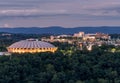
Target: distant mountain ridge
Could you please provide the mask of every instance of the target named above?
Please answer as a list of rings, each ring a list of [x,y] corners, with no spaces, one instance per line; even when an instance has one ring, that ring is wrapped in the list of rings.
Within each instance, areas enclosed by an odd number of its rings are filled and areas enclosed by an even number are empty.
[[[16,28],[0,28],[0,32],[16,33],[20,33],[31,34],[71,34],[76,33],[82,31],[86,33],[93,33],[100,32],[104,33],[113,34],[115,33],[120,34],[120,27],[105,27],[107,26],[99,27],[82,27],[68,28],[61,27],[57,26],[52,26],[54,27],[42,27],[44,28],[36,27],[32,27],[26,28],[22,27]]]

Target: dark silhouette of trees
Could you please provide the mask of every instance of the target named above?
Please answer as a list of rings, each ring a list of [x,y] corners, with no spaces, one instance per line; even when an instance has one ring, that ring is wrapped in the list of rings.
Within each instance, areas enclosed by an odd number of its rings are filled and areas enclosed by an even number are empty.
[[[82,52],[77,50],[70,56],[65,55],[58,51],[55,53],[49,53],[29,54],[13,54],[11,58],[11,60],[9,56],[1,56],[0,59],[0,83],[119,83],[120,75],[120,62],[119,64],[120,58],[120,53],[115,53],[100,51],[104,49],[98,50],[96,47],[96,50],[89,52]]]

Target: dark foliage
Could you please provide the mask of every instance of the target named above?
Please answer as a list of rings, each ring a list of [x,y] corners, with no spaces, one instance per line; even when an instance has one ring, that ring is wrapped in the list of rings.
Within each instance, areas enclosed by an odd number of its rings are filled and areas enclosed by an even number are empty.
[[[96,48],[97,49],[91,52],[77,51],[76,51],[70,56],[63,55],[62,53],[58,51],[55,53],[48,53],[30,54],[14,54],[11,56],[1,56],[0,59],[0,83],[120,83],[120,62],[119,64],[120,58],[120,53],[114,53],[104,52],[101,50],[99,50]]]

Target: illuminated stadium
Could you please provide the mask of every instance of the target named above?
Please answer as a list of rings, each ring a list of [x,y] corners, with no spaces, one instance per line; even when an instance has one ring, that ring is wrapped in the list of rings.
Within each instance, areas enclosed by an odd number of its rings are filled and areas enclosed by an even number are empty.
[[[53,45],[49,43],[45,42],[39,41],[36,39],[28,39],[26,40],[22,40],[18,42],[14,43],[7,48],[8,52],[15,53],[33,53],[46,52],[55,52],[57,49],[58,48]]]

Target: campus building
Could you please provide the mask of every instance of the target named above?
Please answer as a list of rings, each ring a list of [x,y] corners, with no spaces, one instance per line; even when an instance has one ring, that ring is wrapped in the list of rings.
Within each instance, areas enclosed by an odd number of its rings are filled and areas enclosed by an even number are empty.
[[[46,52],[55,52],[57,49],[58,48],[53,45],[49,43],[40,41],[36,39],[28,39],[26,40],[22,40],[15,43],[14,43],[8,47],[7,48],[8,52],[13,53],[33,53]]]

